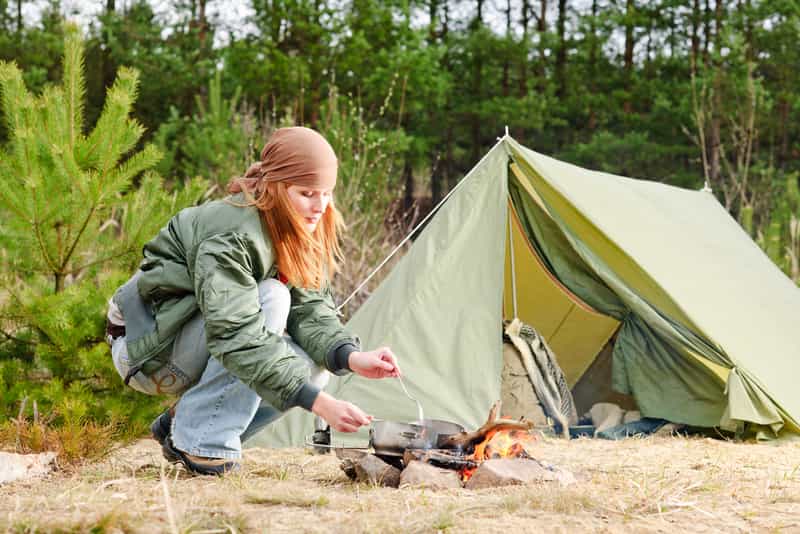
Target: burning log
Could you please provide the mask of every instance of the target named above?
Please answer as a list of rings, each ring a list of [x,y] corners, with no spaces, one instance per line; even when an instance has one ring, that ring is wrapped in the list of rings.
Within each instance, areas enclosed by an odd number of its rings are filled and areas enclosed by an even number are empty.
[[[478,463],[471,458],[446,449],[430,449],[426,450],[416,449],[407,449],[404,453],[403,461],[405,465],[409,465],[413,461],[418,461],[445,468],[458,470],[467,469],[471,469],[477,467]]]
[[[486,440],[488,435],[501,430],[517,430],[528,431],[532,429],[534,425],[533,422],[524,419],[516,420],[497,417],[501,409],[501,401],[497,401],[492,407],[486,422],[479,428],[472,432],[463,432],[448,437],[439,444],[442,447],[468,451],[472,450],[475,444]]]

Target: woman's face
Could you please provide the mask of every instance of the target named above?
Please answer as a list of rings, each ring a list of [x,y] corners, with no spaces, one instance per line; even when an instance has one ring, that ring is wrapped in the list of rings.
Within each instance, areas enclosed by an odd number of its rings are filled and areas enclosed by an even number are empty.
[[[293,207],[302,218],[306,224],[306,229],[311,233],[315,230],[320,220],[332,198],[332,190],[328,189],[315,189],[303,186],[295,185],[289,185],[287,188],[288,197]]]

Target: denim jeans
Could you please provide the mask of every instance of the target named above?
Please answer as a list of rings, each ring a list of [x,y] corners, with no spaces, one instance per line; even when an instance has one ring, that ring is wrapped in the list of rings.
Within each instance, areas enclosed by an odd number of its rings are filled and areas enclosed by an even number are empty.
[[[205,328],[202,316],[198,313],[183,328],[175,340],[170,361],[150,378],[138,372],[129,383],[134,389],[147,394],[180,394],[172,422],[172,441],[177,448],[192,455],[216,458],[237,459],[241,457],[242,442],[281,416],[281,412],[260,398],[255,392],[226,370],[216,358],[210,357],[206,345]],[[278,280],[269,279],[258,284],[259,298],[267,330],[274,333],[284,334],[291,303],[289,289]],[[314,363],[306,352],[285,335],[286,340],[311,369],[311,382],[322,389],[331,375]],[[117,371],[124,377],[130,368],[124,336],[113,341],[112,356]]]

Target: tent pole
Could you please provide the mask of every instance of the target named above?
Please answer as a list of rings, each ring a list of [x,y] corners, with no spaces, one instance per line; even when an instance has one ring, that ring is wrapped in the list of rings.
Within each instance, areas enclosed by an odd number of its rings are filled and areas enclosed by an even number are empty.
[[[513,237],[512,220],[512,206],[510,196],[507,210],[508,216],[508,228],[511,268],[512,299],[513,314],[514,318],[518,318],[517,297],[516,283],[515,262]]]

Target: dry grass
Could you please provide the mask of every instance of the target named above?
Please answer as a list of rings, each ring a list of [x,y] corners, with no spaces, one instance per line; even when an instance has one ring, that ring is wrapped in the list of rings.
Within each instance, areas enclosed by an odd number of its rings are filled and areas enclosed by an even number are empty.
[[[187,476],[181,469],[163,463],[156,443],[146,440],[115,452],[101,462],[86,465],[73,472],[59,472],[46,479],[0,486],[0,530],[19,532],[263,532],[504,532],[520,528],[559,532],[588,531],[632,532],[647,531],[800,531],[800,443],[744,444],[697,438],[653,437],[616,442],[583,439],[569,442],[547,438],[540,443],[540,458],[574,472],[579,482],[566,488],[551,484],[477,491],[455,490],[390,489],[350,483],[340,470],[334,455],[315,456],[300,450],[248,450],[244,471],[221,479]]]
[[[69,421],[59,426],[50,425],[48,421],[36,417],[32,419],[21,415],[19,417],[0,423],[0,450],[24,454],[51,451],[57,452],[57,464],[63,468],[77,466],[86,462],[100,458],[109,453],[116,444],[114,439],[120,436],[120,426],[114,423],[102,424],[91,421]]]

